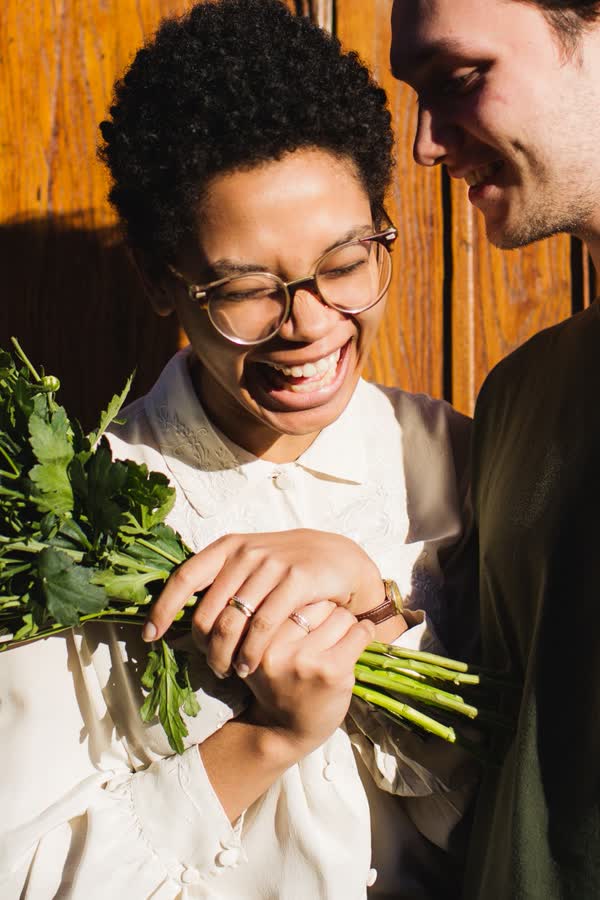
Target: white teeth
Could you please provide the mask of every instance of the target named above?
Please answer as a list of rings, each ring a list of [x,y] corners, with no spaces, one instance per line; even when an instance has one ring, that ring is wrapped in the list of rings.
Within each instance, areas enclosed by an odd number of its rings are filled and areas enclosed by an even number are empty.
[[[265,364],[270,366],[281,372],[284,375],[296,378],[311,378],[315,376],[331,372],[335,374],[335,369],[339,360],[341,349],[339,348],[328,356],[320,359],[312,363],[308,363],[301,366],[297,365],[291,367],[287,367],[276,363],[265,361]]]
[[[465,176],[465,180],[468,186],[476,186],[487,178],[494,174],[500,165],[496,162],[480,168],[472,170]]]
[[[335,379],[336,372],[335,368],[327,371],[320,379],[307,382],[303,382],[295,384],[288,384],[287,389],[293,392],[302,393],[320,390],[326,387]]]

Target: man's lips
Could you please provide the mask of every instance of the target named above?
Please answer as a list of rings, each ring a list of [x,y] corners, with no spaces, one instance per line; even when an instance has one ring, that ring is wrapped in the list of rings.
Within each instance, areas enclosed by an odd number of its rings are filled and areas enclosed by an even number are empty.
[[[485,163],[475,166],[471,164],[468,166],[462,166],[459,168],[449,168],[448,170],[451,177],[457,179],[464,179],[468,186],[475,188],[491,182],[504,165],[503,160],[496,160],[491,162]]]

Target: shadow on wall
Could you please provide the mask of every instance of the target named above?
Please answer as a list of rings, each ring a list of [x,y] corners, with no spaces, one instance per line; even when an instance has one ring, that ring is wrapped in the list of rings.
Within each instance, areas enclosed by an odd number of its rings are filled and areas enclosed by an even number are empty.
[[[57,375],[61,381],[60,402],[89,429],[96,424],[97,416],[114,393],[121,390],[128,375],[137,369],[130,399],[146,392],[178,345],[178,326],[174,317],[160,318],[153,313],[123,241],[115,227],[92,228],[84,224],[91,216],[84,212],[74,215],[41,218],[23,217],[0,224],[0,347],[9,347],[11,334],[17,336],[33,363],[44,366],[47,373]]]

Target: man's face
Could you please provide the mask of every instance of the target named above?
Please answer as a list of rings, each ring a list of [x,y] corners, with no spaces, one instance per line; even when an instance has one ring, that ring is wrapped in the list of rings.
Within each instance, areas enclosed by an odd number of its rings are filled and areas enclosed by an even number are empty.
[[[488,237],[497,247],[517,247],[561,231],[584,236],[600,227],[600,93],[598,61],[600,27],[582,36],[580,48],[568,55],[538,6],[513,0],[395,0],[393,10],[391,59],[393,74],[413,87],[419,97],[419,120],[414,146],[415,161],[423,165],[446,164],[450,176],[466,180],[470,200],[484,215]]]

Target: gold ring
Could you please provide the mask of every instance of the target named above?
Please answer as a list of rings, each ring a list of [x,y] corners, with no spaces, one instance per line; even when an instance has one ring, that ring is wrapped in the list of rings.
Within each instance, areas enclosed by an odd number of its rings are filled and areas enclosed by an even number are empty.
[[[300,627],[308,634],[311,632],[311,627],[309,621],[300,613],[296,612],[292,612],[289,616],[290,621],[291,620]]]
[[[245,615],[249,620],[254,614],[255,610],[241,599],[234,594],[231,597],[227,604],[237,609]]]

